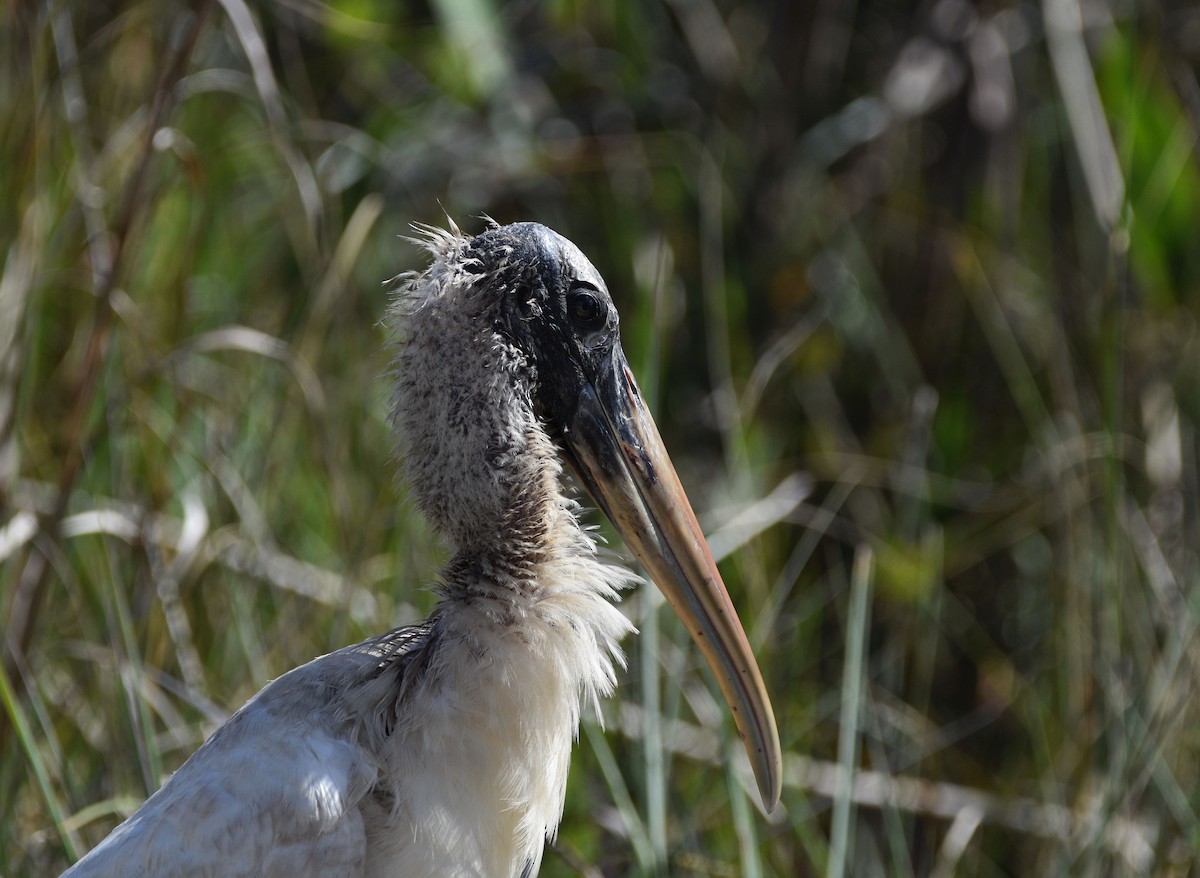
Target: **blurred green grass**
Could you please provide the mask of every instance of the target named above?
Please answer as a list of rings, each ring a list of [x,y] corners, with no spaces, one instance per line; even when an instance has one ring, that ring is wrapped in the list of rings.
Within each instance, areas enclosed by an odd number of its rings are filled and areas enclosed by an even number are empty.
[[[1200,235],[1200,14],[1187,7],[1151,4],[816,4],[518,2],[160,3],[9,3],[0,13],[0,598],[5,614],[0,763],[0,874],[54,875],[132,810],[246,697],[294,664],[425,614],[441,553],[397,484],[387,425],[387,279],[424,261],[403,238],[411,222],[539,219],[575,240],[604,273],[622,311],[624,339],[692,498],[715,542],[739,549],[721,565],[767,674],[789,759],[783,809],[759,816],[725,715],[685,635],[644,591],[624,603],[641,628],[621,690],[577,747],[563,825],[543,875],[1191,875],[1197,854],[1197,680]]]

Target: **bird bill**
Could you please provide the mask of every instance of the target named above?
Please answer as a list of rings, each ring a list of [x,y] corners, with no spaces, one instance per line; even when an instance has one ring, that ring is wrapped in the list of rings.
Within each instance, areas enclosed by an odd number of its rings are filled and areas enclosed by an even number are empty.
[[[770,811],[779,800],[781,783],[781,754],[775,718],[762,676],[746,636],[693,511],[619,345],[614,347],[611,361],[591,383],[584,384],[573,419],[563,437],[569,462],[684,624],[712,670],[732,713],[748,754],[765,807]]]

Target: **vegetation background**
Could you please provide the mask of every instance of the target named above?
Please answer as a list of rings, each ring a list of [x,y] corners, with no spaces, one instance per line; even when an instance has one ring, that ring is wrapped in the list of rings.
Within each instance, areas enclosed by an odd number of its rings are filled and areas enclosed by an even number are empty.
[[[640,628],[620,692],[580,736],[562,829],[543,875],[1189,875],[1200,850],[1200,586],[1196,425],[1200,419],[1200,8],[1151,0],[841,2],[382,0],[12,1],[0,8],[0,599],[5,617],[0,722],[0,874],[55,875],[134,809],[226,716],[272,677],[314,656],[422,616],[442,554],[396,484],[387,424],[387,278],[424,264],[408,225],[539,219],[575,240],[604,273],[623,313],[625,344],[717,552],[774,694],[788,764],[782,809],[762,816],[727,716],[686,637],[648,588],[623,603]]]

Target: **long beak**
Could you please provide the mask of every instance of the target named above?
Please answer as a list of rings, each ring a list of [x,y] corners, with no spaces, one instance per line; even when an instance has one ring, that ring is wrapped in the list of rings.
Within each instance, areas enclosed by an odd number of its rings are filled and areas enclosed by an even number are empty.
[[[689,502],[619,346],[595,383],[584,386],[572,421],[564,437],[569,462],[679,616],[708,663],[735,718],[736,726],[747,750],[766,810],[771,811],[779,800],[781,784],[781,753],[776,723],[765,685],[748,641]]]

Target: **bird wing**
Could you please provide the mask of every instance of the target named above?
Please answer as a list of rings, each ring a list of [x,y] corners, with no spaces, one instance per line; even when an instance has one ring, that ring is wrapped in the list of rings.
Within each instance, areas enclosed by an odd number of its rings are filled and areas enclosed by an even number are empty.
[[[357,737],[348,699],[357,684],[379,678],[382,670],[404,659],[429,630],[422,626],[397,631],[314,660],[269,684],[213,735],[146,803],[62,878],[212,876],[272,878],[305,878],[331,875],[362,876],[366,857],[366,836],[361,805],[376,785],[380,767]]]

